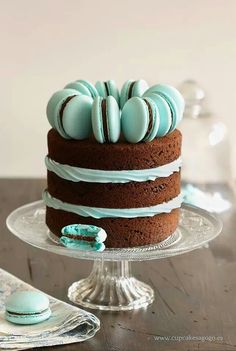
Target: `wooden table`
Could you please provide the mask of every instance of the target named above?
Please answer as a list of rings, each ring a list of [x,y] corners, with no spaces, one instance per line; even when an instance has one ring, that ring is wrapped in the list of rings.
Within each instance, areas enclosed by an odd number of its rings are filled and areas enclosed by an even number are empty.
[[[136,276],[149,284],[154,288],[156,296],[155,302],[145,309],[129,312],[115,313],[92,311],[101,319],[101,329],[94,338],[84,343],[57,347],[64,350],[97,351],[121,351],[166,350],[170,351],[181,350],[236,350],[236,212],[232,210],[220,216],[225,224],[222,234],[210,244],[209,248],[199,249],[190,253],[168,259],[135,263],[134,268]],[[67,301],[67,288],[73,282],[88,275],[91,268],[91,261],[79,261],[39,250],[28,245],[14,237],[7,229],[5,225],[5,219],[12,210],[21,205],[40,199],[42,191],[45,186],[45,180],[37,180],[15,179],[7,180],[1,179],[0,184],[0,225],[1,229],[0,260],[0,267],[6,270],[38,288],[60,299]],[[186,339],[181,342],[177,339]],[[162,337],[168,337],[164,341]]]

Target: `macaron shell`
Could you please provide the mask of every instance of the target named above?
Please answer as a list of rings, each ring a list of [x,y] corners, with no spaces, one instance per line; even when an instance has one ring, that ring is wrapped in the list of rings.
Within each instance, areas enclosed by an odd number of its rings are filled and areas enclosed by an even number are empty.
[[[102,81],[97,81],[95,85],[96,88],[98,92],[99,96],[104,97],[108,96],[107,95],[104,82]]]
[[[122,131],[125,138],[128,142],[132,143],[136,143],[143,140],[147,130],[149,121],[149,115],[146,103],[142,98],[137,97],[133,97],[127,101],[123,108],[121,116],[121,121]]]
[[[92,95],[90,91],[85,85],[80,83],[81,82],[72,82],[68,84],[65,87],[65,89],[69,89],[67,88],[73,89],[79,92],[84,95],[91,97],[92,97]]]
[[[142,97],[142,96],[148,88],[148,85],[146,81],[144,80],[137,80],[134,84],[133,88],[132,89],[132,97],[136,96],[138,97]]]
[[[149,141],[149,142],[153,140],[156,136],[159,127],[160,121],[159,112],[155,103],[151,98],[147,97],[145,99],[149,104],[151,108],[152,112],[152,120],[153,118],[152,124],[152,128],[149,134],[144,140],[145,141]],[[148,109],[148,113],[149,115],[149,111]]]
[[[68,97],[67,98],[63,98],[56,106],[54,112],[54,122],[55,128],[60,135],[64,138],[67,139],[71,139],[71,137],[67,134],[66,134],[62,124],[62,120],[60,116],[60,112],[63,104]]]
[[[53,128],[55,128],[54,121],[54,112],[55,108],[59,101],[72,95],[78,95],[80,94],[77,90],[68,88],[68,89],[59,90],[52,95],[48,102],[46,110],[47,117],[50,124]]]
[[[183,97],[179,91],[175,88],[169,85],[159,84],[151,87],[151,88],[146,91],[145,95],[149,94],[150,93],[157,93],[164,97],[164,98],[168,98],[170,101],[174,101],[177,106],[177,112],[178,110],[177,117],[177,124],[182,119],[183,111],[184,113],[185,102]]]
[[[113,80],[109,80],[105,83],[107,83],[109,92],[115,99],[117,102],[119,107],[120,99],[119,91],[118,89],[115,81]]]
[[[99,143],[104,143],[105,141],[103,129],[103,123],[101,113],[101,103],[103,99],[101,96],[95,98],[93,103],[92,110],[92,128],[94,135],[94,136]]]
[[[84,251],[104,251],[105,247],[104,243],[97,242],[93,242],[82,240],[77,240],[65,237],[66,236],[62,236],[60,239],[61,244],[66,247],[72,249],[76,249]]]
[[[120,112],[118,104],[116,100],[113,96],[108,96],[106,100],[106,114],[107,120],[108,132],[109,142],[116,143],[118,140],[120,136],[121,127]]]
[[[155,93],[152,93],[148,95],[155,103],[157,107],[159,112],[160,124],[156,135],[157,137],[161,137],[165,135],[169,132],[172,123],[172,119],[170,107],[169,105],[163,97]]]
[[[172,97],[165,95],[161,93],[158,93],[158,95],[159,95],[165,99],[169,106],[170,107],[172,120],[171,126],[169,130],[169,134],[171,132],[177,127],[178,123],[178,116],[180,116],[180,114],[178,110],[178,107],[175,101]]]
[[[19,291],[10,295],[8,299],[6,300],[5,305],[6,310],[11,312],[20,313],[36,313],[41,312],[45,310],[49,307],[49,301],[48,297],[44,294],[40,292],[36,291]]]
[[[133,80],[127,80],[123,85],[121,90],[120,97],[120,105],[121,109],[122,109],[128,99],[128,94],[130,85],[135,81]]]
[[[13,315],[6,311],[5,314],[5,316],[6,320],[10,322],[15,324],[26,325],[31,325],[40,323],[46,320],[51,316],[51,312],[50,308],[47,308],[47,310],[43,312],[36,314],[26,315],[28,314]]]
[[[92,132],[91,115],[93,100],[90,96],[80,95],[71,99],[66,105],[63,112],[63,119],[62,117],[63,128],[65,132],[70,138],[78,140],[82,140],[88,138]]]
[[[86,80],[77,80],[76,82],[80,83],[86,87],[90,92],[91,96],[94,98],[99,95],[97,90],[93,84]]]

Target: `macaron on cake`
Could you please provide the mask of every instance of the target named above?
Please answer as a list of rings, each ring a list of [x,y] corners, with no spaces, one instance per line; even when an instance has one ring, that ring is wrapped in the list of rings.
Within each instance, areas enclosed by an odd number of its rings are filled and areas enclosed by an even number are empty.
[[[73,89],[79,92],[84,95],[90,96],[90,97],[94,98],[99,95],[96,89],[93,84],[86,80],[76,80],[78,81],[72,82],[70,83],[65,86],[65,88]]]
[[[62,228],[60,241],[65,247],[72,248],[81,250],[94,251],[103,251],[105,248],[104,240],[105,242],[107,235],[105,231],[101,228],[92,225],[88,225],[72,224]]]
[[[92,127],[94,136],[99,143],[116,143],[120,136],[120,131],[121,127],[120,120],[120,111],[117,102],[113,96],[109,96],[106,98],[96,97],[93,104],[92,113]]]
[[[151,94],[157,94],[163,98],[169,105],[171,111],[172,119],[172,124],[170,128],[169,132],[173,131],[177,126],[181,120],[183,115],[185,104],[184,100],[182,96],[178,90],[173,87],[168,85],[159,84],[153,86],[147,90],[144,94],[144,96],[148,96]]]
[[[96,88],[100,96],[105,97],[110,96],[110,95],[114,97],[119,105],[119,91],[116,84],[114,80],[109,80],[107,81],[98,81],[95,85]]]
[[[134,96],[140,97],[143,95],[148,88],[148,85],[146,81],[144,80],[136,80],[138,81],[132,80],[127,80],[124,84],[121,90],[120,97],[120,105],[122,109],[127,100],[131,98],[132,97],[136,97]]]
[[[68,249],[100,251],[109,248],[126,248],[159,243],[173,234],[178,226],[182,199],[180,180],[182,135],[177,127],[182,118],[184,107],[184,101],[181,95],[175,88],[168,85],[157,84],[149,88],[145,80],[127,80],[119,91],[114,80],[97,81],[95,85],[86,80],[81,79],[66,85],[65,89],[57,91],[49,101],[47,108],[47,117],[52,128],[48,133],[48,153],[45,159],[47,170],[47,188],[42,195],[46,206],[46,223],[50,231],[59,238],[60,243]]]
[[[28,325],[40,323],[46,320],[51,316],[51,312],[49,304],[49,300],[47,296],[41,292],[35,291],[20,291],[18,292],[14,292],[7,300],[5,304],[5,316],[6,320],[12,323],[17,324],[24,325]]]
[[[124,136],[127,141],[133,143],[137,143],[141,141],[152,141],[156,136],[158,130],[159,124],[159,113],[156,105],[152,99],[148,97],[146,98],[133,97],[127,101],[122,111],[121,119],[121,123]]]
[[[58,103],[55,108],[53,119],[53,123],[55,127],[59,133],[63,138],[70,139],[82,140],[88,138],[92,131],[91,114],[93,99],[86,95],[79,94],[75,95],[69,95],[68,97],[61,99]]]

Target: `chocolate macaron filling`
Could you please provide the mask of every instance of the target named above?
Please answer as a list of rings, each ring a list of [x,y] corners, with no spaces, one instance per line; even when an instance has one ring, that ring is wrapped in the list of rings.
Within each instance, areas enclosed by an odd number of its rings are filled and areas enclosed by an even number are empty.
[[[101,103],[102,117],[103,126],[104,140],[105,142],[109,142],[109,137],[107,121],[107,115],[106,117],[107,111],[107,103],[106,99],[103,99]]]
[[[144,139],[148,138],[148,137],[150,134],[153,128],[153,112],[150,104],[145,98],[144,100],[148,108],[149,116],[149,122],[146,134],[145,133]]]
[[[92,242],[96,242],[95,237],[89,236],[80,235],[68,234],[64,234],[62,235],[70,239],[77,240]]]

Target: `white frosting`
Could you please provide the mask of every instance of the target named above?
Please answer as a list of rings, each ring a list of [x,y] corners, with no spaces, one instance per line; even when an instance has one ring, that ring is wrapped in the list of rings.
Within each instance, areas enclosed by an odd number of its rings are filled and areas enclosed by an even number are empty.
[[[134,208],[123,208],[119,209],[111,208],[101,208],[84,206],[67,203],[53,197],[46,191],[42,194],[46,205],[55,209],[71,212],[84,217],[103,218],[124,218],[147,217],[151,217],[157,214],[164,213],[169,213],[174,209],[180,207],[183,200],[182,194],[179,194],[178,196],[167,202],[148,207]]]
[[[168,164],[154,168],[145,169],[139,170],[122,170],[118,171],[114,170],[99,170],[83,168],[75,167],[69,165],[61,164],[47,157],[45,159],[45,163],[48,170],[53,172],[61,178],[71,181],[76,182],[82,181],[86,182],[105,183],[125,183],[133,181],[142,182],[150,180],[154,180],[160,177],[167,177],[176,172],[180,170],[181,164],[181,159],[180,157],[176,160]]]

